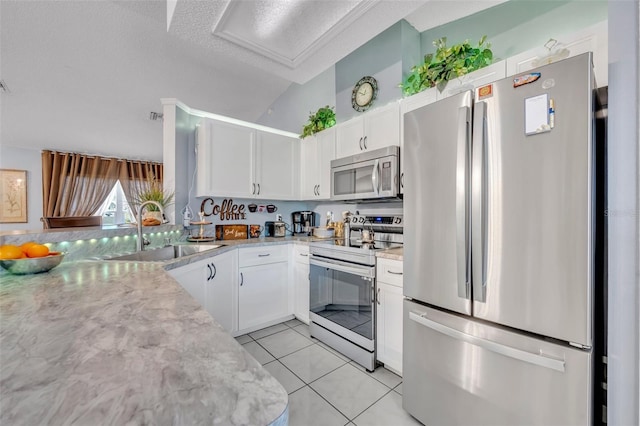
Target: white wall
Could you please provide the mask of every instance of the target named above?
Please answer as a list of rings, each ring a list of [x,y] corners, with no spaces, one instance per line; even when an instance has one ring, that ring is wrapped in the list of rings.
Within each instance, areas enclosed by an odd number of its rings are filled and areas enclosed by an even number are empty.
[[[640,74],[639,69],[640,53],[640,3],[636,0],[609,0],[609,100],[608,104],[609,120],[608,149],[608,312],[608,425],[639,425],[640,421],[640,253],[640,206],[639,148],[640,136]]]
[[[4,145],[0,145],[0,168],[7,169],[27,170],[27,207],[28,223],[16,223],[0,224],[0,231],[17,230],[41,230],[43,227],[40,219],[43,213],[42,184],[41,151],[34,149],[26,149],[15,147],[9,147]]]

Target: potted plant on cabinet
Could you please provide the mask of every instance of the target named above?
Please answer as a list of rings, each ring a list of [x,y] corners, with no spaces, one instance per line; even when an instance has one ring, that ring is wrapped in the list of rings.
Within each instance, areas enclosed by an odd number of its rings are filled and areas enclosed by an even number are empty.
[[[299,138],[304,138],[331,127],[336,124],[336,118],[334,109],[328,105],[327,106],[319,108],[316,113],[310,113],[308,122],[303,127],[303,131]]]

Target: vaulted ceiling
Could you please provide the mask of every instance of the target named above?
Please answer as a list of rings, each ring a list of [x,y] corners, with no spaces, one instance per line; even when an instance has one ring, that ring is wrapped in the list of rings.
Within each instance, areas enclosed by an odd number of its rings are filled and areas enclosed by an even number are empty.
[[[1,0],[0,5],[0,77],[9,90],[0,94],[0,144],[35,149],[51,149],[157,160],[162,158],[162,127],[160,122],[148,120],[150,111],[161,111],[160,98],[178,98],[192,107],[250,121],[256,120],[291,83],[303,84],[399,20],[406,18],[419,32],[494,5],[501,1],[353,0],[235,0],[37,1]]]

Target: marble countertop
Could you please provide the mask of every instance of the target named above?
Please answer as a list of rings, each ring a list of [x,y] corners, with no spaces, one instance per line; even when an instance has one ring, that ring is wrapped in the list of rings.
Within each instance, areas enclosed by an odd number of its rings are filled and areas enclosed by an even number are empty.
[[[396,248],[385,250],[383,250],[376,252],[376,257],[390,259],[403,261],[403,247],[399,247],[401,248]]]
[[[252,357],[177,283],[165,272],[163,264],[123,262],[79,261],[62,264],[48,273],[28,276],[2,276],[0,287],[0,424],[201,424],[250,425],[287,424],[288,396],[282,386]]]

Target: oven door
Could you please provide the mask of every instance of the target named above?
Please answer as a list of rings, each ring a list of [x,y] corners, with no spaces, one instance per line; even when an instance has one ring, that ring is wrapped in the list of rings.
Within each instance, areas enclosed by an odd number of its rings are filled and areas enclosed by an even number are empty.
[[[398,170],[397,157],[393,156],[389,156],[331,168],[331,200],[353,200],[383,198],[396,197],[398,194]]]
[[[370,351],[374,351],[375,327],[375,267],[359,265],[332,259],[323,258],[312,255],[310,259],[310,317],[311,321],[356,344],[361,347]]]

